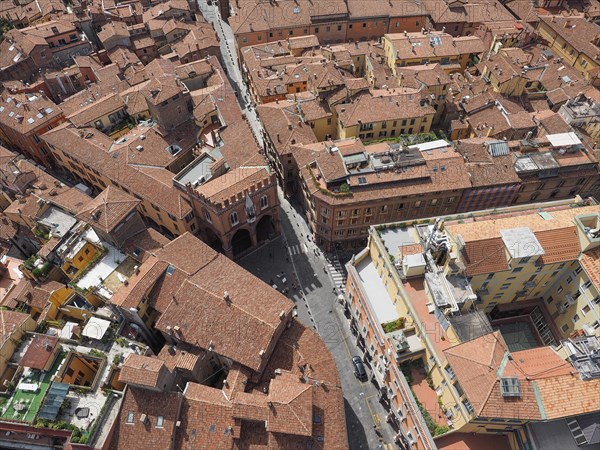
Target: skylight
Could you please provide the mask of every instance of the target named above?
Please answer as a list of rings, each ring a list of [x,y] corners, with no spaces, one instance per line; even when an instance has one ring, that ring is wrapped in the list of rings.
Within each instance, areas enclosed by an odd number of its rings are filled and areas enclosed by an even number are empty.
[[[442,42],[441,39],[441,37],[437,36],[430,36],[430,42],[433,47],[440,46]]]
[[[501,393],[503,397],[521,397],[520,384],[518,378],[514,377],[507,377],[505,378],[501,378]]]

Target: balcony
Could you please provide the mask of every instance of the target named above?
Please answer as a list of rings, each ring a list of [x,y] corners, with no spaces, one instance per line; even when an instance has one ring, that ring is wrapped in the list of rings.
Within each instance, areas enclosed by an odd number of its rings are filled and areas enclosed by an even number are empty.
[[[387,335],[390,339],[391,343],[396,350],[394,356],[397,363],[401,363],[410,359],[413,359],[417,356],[424,354],[425,349],[423,344],[413,329],[404,329],[395,331]]]

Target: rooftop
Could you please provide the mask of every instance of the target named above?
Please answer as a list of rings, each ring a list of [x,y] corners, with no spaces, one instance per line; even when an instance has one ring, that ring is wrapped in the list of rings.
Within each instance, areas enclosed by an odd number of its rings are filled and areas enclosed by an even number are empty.
[[[370,301],[370,306],[378,320],[379,324],[387,323],[396,320],[399,316],[397,311],[384,283],[378,273],[376,266],[369,256],[367,256],[357,264],[356,269],[362,284],[362,288],[366,294],[366,298]]]

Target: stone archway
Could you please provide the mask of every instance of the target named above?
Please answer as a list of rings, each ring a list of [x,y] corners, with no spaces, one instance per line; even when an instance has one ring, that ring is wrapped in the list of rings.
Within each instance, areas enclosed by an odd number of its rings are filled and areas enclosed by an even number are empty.
[[[252,241],[250,233],[247,229],[242,228],[237,231],[233,236],[231,240],[231,245],[233,256],[236,257],[245,251],[252,247]]]
[[[223,244],[221,240],[212,229],[208,228],[206,228],[204,232],[205,237],[205,241],[210,247],[219,252],[223,252]]]
[[[256,237],[259,244],[265,241],[265,240],[273,238],[275,236],[276,232],[272,216],[270,215],[264,215],[259,221],[256,226]]]

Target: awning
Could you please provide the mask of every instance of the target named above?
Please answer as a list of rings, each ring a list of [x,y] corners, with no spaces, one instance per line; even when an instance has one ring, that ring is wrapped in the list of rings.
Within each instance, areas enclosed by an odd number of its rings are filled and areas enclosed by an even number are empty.
[[[566,133],[563,133],[547,135],[546,137],[553,147],[566,146],[581,145],[582,143],[581,141],[574,132],[570,132]]]
[[[69,390],[69,385],[64,383],[53,383],[46,395],[45,400],[38,417],[41,419],[52,420],[56,419],[60,408]]]
[[[92,339],[101,340],[108,329],[110,325],[110,321],[105,320],[94,317],[92,317],[88,322],[83,332],[83,336],[88,337]]]

